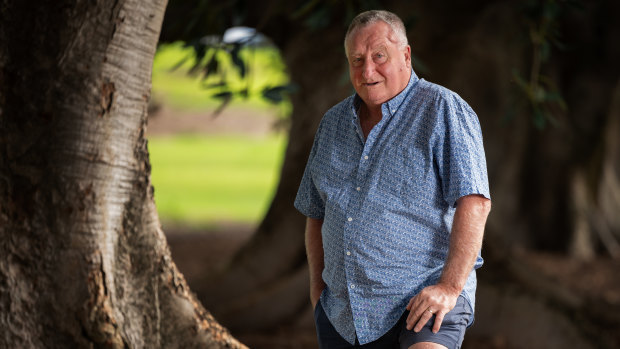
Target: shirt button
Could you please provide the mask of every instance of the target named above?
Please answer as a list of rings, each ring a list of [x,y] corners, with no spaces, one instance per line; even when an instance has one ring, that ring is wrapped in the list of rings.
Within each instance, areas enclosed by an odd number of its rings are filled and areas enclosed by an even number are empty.
[[[349,252],[348,250],[346,253],[347,256],[350,256],[351,254],[350,250]]]
[[[354,283],[353,285],[352,283],[350,286],[351,289],[354,289],[355,287]]]
[[[364,159],[367,160],[368,160],[369,157],[368,156],[364,156]]]
[[[353,219],[350,217],[348,217],[349,218],[347,219],[350,223]]]
[[[361,187],[356,187],[356,190],[359,191],[361,190]]]

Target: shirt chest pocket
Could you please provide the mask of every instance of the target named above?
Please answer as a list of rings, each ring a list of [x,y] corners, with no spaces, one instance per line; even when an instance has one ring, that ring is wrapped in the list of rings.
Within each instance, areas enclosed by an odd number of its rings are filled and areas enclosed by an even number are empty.
[[[416,196],[423,192],[426,180],[425,161],[415,150],[403,147],[401,148],[393,148],[385,153],[385,157],[378,168],[376,176],[378,180],[376,184],[377,192],[386,200],[386,204],[394,208],[401,205],[406,207],[416,200]]]

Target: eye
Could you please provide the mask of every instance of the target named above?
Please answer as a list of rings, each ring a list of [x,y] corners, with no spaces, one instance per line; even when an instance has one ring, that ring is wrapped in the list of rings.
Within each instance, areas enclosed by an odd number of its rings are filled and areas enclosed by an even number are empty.
[[[359,57],[353,57],[351,61],[351,65],[356,66],[360,66],[362,63],[362,59]]]
[[[380,63],[384,61],[386,61],[385,60],[387,56],[383,52],[379,52],[374,55],[374,59],[375,61]]]

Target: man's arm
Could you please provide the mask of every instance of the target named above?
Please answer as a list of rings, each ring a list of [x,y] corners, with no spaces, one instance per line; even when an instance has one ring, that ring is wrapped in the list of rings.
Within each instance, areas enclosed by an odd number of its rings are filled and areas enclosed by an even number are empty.
[[[417,295],[412,298],[407,307],[410,313],[407,319],[407,329],[413,328],[417,333],[431,319],[432,315],[436,315],[433,332],[438,332],[446,313],[453,309],[459,296],[463,289],[481,248],[485,223],[491,208],[491,201],[479,195],[468,195],[457,200],[457,205],[452,227],[448,256],[439,283],[425,288]]]
[[[323,220],[307,218],[305,234],[305,241],[307,257],[309,266],[310,282],[310,298],[313,308],[315,307],[325,286],[325,284],[322,278],[322,272],[324,268],[324,253],[322,243],[322,238],[321,231]]]

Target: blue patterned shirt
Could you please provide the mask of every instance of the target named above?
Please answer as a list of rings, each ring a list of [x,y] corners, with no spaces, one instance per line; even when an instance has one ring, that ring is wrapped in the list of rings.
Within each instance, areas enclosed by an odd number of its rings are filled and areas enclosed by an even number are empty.
[[[324,268],[322,276],[327,286],[321,295],[321,303],[331,323],[343,338],[353,344],[357,335],[361,345],[376,340],[394,326],[404,312],[409,299],[426,287],[438,283],[447,256],[451,229],[457,199],[468,194],[480,194],[489,198],[486,164],[479,121],[470,106],[452,91],[419,78],[412,72],[410,81],[402,92],[382,105],[382,118],[365,139],[357,115],[362,101],[355,93],[329,110],[320,123],[295,202],[295,207],[308,218],[323,219],[322,238],[324,253]],[[462,294],[473,307],[476,287],[475,269],[480,267],[483,261],[479,254]]]

